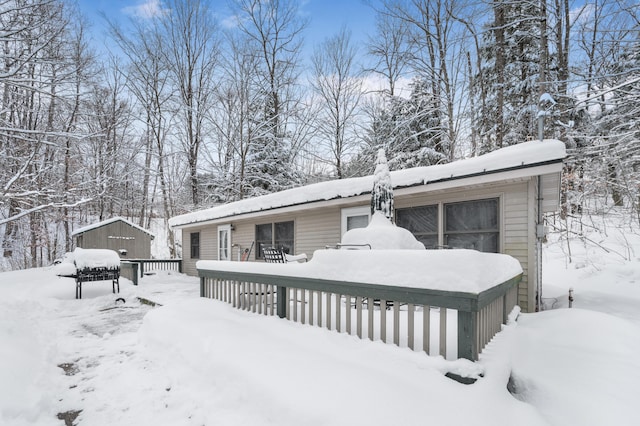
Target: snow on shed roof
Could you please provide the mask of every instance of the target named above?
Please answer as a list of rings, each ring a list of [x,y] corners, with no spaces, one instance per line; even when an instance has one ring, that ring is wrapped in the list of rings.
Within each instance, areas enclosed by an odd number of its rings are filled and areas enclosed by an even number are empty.
[[[557,140],[543,140],[526,142],[500,149],[481,156],[460,160],[445,164],[401,170],[391,172],[391,178],[394,189],[422,185],[438,182],[537,166],[562,161],[566,156],[565,144]],[[277,208],[350,197],[370,193],[373,183],[373,176],[353,178],[316,183],[258,197],[246,199],[174,217],[169,220],[170,226],[176,227],[243,214],[269,210]]]
[[[155,235],[149,231],[121,217],[115,217],[110,219],[89,225],[78,229],[72,232],[71,236],[74,236],[100,227],[105,226],[118,221],[121,221],[139,230],[148,234],[153,238],[155,238]]]

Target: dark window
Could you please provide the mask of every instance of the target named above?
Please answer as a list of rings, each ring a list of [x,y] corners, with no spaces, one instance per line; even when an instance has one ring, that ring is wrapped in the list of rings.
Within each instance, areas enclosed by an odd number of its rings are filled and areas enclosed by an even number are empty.
[[[415,236],[417,240],[423,243],[427,249],[433,249],[438,247],[438,205],[430,205],[428,206],[421,206],[396,210],[396,222],[397,226],[407,229]]]
[[[293,220],[288,222],[282,222],[274,224],[274,247],[282,249],[285,253],[289,254],[293,254],[294,248],[294,224]]]
[[[199,231],[194,233],[190,233],[190,255],[192,259],[196,259],[200,258],[200,235]]]
[[[265,224],[256,225],[256,259],[264,258],[263,251],[263,247],[270,247],[273,245],[273,241],[272,234],[273,236],[272,228],[272,224],[271,223]]]
[[[471,201],[447,204],[444,205],[444,211],[445,227],[444,231],[445,245],[454,248],[474,249],[479,251],[488,252],[498,252],[499,231],[498,220],[498,199],[490,199],[486,200]]]
[[[264,259],[263,247],[274,247],[285,250],[283,252],[292,254],[294,250],[294,222],[292,221],[285,222],[262,224],[256,225],[256,244],[257,248],[256,253],[256,259]]]

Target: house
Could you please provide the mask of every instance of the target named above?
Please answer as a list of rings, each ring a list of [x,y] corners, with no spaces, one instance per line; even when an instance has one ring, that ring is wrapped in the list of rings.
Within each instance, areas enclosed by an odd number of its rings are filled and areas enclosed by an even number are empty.
[[[555,140],[525,142],[483,155],[446,164],[395,171],[390,173],[394,191],[396,224],[410,230],[427,248],[469,248],[481,251],[505,253],[518,259],[524,271],[518,290],[518,303],[525,312],[535,311],[540,281],[539,275],[541,240],[544,236],[543,214],[559,210],[561,173],[566,152],[564,143]],[[239,260],[250,249],[249,260],[263,261],[262,246],[278,246],[293,254],[306,253],[310,258],[314,251],[340,242],[343,234],[350,229],[367,225],[370,217],[370,196],[374,176],[369,176],[318,183],[231,203],[174,217],[169,221],[172,228],[182,229],[183,255],[183,272],[197,276],[196,264],[197,260]],[[465,265],[442,265],[459,269]]]
[[[155,237],[151,232],[121,217],[114,217],[114,218],[83,227],[74,231],[72,234],[75,240],[76,247],[87,249],[110,249],[119,253],[121,257],[133,259],[151,259],[151,242]]]

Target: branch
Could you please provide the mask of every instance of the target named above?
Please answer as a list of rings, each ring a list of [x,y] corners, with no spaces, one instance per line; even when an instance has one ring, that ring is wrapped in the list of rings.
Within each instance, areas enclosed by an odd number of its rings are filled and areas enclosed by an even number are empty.
[[[0,225],[16,220],[35,212],[49,208],[72,208],[84,204],[93,200],[92,197],[88,199],[83,199],[75,203],[69,204],[61,203],[57,203],[53,202],[48,204],[38,206],[21,212],[15,215],[5,219],[0,219]]]

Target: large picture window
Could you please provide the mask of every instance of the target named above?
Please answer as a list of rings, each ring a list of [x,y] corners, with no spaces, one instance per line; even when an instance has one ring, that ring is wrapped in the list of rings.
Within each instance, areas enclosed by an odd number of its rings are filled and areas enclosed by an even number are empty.
[[[396,224],[410,231],[428,249],[441,248],[439,247],[473,249],[485,252],[499,252],[499,198],[439,204],[396,209]],[[441,213],[443,218],[438,218]]]
[[[288,222],[283,222],[263,224],[256,225],[256,259],[264,259],[263,247],[275,247],[281,249],[288,254],[293,254],[294,250],[294,221],[286,221]]]
[[[190,233],[190,257],[193,259],[199,259],[200,257],[200,233],[198,232],[193,232],[195,233]]]
[[[458,248],[473,249],[484,252],[499,252],[499,214],[498,209],[499,203],[497,198],[491,199],[444,204],[444,244],[451,248]]]
[[[395,213],[396,217],[396,225],[410,231],[415,236],[417,240],[423,243],[427,249],[433,249],[438,248],[438,205],[429,205],[427,206],[421,206],[402,209],[397,209]]]

